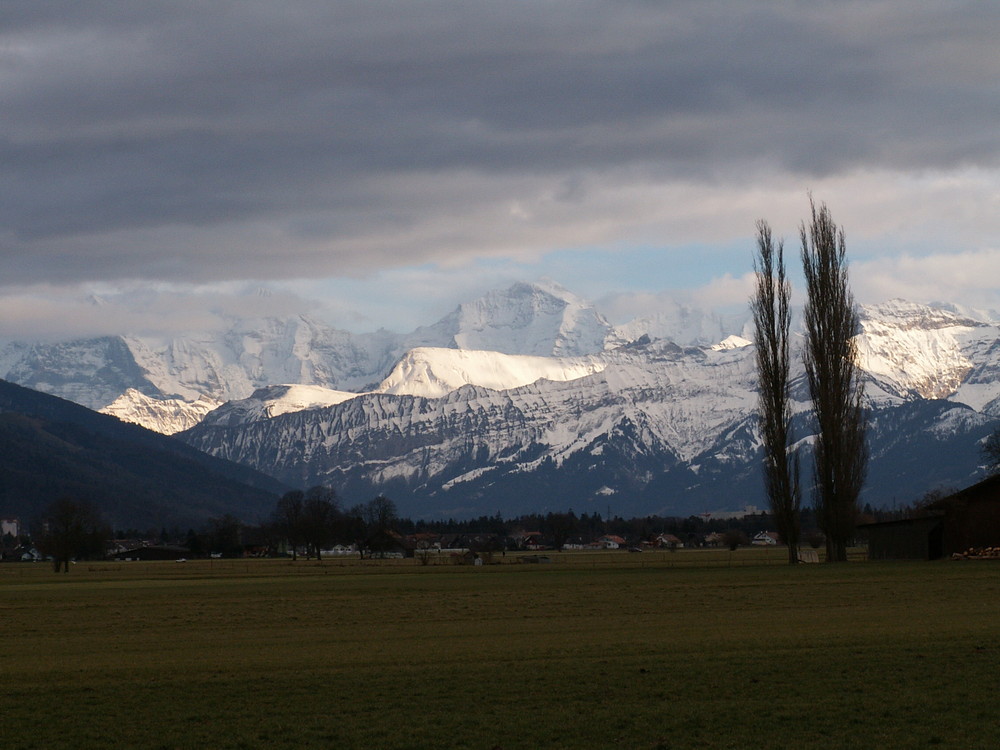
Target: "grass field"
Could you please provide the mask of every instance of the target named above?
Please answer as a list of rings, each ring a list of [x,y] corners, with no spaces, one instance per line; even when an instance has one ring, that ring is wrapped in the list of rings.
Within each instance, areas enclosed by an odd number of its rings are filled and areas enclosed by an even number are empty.
[[[576,748],[997,747],[1000,722],[1000,562],[860,563],[787,567],[776,551],[747,550],[734,556],[683,551],[660,555],[616,553],[552,554],[552,565],[506,564],[480,567],[422,566],[413,561],[237,561],[79,564],[63,575],[37,563],[0,566],[2,748]]]

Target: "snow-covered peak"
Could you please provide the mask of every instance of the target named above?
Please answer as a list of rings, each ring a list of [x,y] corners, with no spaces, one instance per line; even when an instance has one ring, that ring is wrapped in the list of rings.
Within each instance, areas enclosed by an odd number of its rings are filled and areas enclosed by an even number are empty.
[[[860,366],[882,383],[891,383],[903,394],[916,394],[923,398],[945,398],[954,395],[973,366],[969,356],[969,346],[983,336],[994,340],[997,332],[977,322],[949,311],[896,299],[879,305],[866,306],[862,309],[861,320],[862,334],[857,338]]]
[[[207,397],[200,397],[193,401],[186,401],[182,399],[159,399],[148,396],[133,388],[129,388],[114,401],[99,411],[114,416],[123,421],[137,424],[160,433],[170,435],[190,428],[197,424],[210,412],[220,406],[219,402]]]
[[[375,392],[438,398],[465,385],[473,385],[500,391],[507,390],[530,384],[542,379],[557,381],[569,381],[602,371],[606,365],[598,356],[563,358],[505,354],[494,351],[474,351],[424,347],[411,350],[397,364],[390,374],[377,388]]]
[[[522,282],[505,289],[492,291],[472,302],[462,304],[435,327],[451,330],[456,347],[461,349],[498,351],[502,353],[541,356],[577,356],[596,353],[604,350],[605,340],[612,331],[612,326],[592,305],[553,282],[529,283]]]
[[[974,327],[981,324],[980,321],[952,310],[919,304],[896,298],[880,304],[862,306],[860,315],[863,327],[867,329],[870,325],[874,327],[883,326],[899,330],[917,329],[930,330],[960,327]]]
[[[742,348],[750,345],[753,343],[747,339],[737,335],[730,335],[718,343],[712,346],[711,349],[715,351],[723,351]]]
[[[356,393],[335,390],[315,385],[283,384],[259,389],[251,396],[267,403],[268,416],[277,416],[281,414],[298,411],[310,408],[319,408],[338,404],[357,396]]]
[[[729,336],[745,333],[748,314],[735,315],[726,317],[705,311],[698,308],[675,301],[661,301],[657,304],[661,309],[655,314],[637,318],[625,324],[615,327],[615,334],[621,341],[632,341],[646,335],[653,339],[666,339],[683,346],[707,346],[721,341]]]
[[[962,304],[937,301],[929,303],[930,307],[951,312],[960,317],[989,325],[1000,325],[1000,311],[992,309],[982,309]]]
[[[354,398],[360,394],[350,392],[338,391],[318,386],[306,385],[284,384],[256,389],[250,397],[228,402],[205,417],[204,423],[208,425],[226,426],[275,417],[282,414],[335,405]]]

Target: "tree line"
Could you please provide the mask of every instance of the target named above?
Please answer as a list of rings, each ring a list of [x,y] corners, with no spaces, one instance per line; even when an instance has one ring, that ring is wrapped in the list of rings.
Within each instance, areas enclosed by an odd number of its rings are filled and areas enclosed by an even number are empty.
[[[685,517],[651,515],[639,517],[603,516],[599,513],[556,512],[523,514],[505,519],[500,513],[468,519],[413,519],[397,515],[394,502],[384,496],[343,509],[333,489],[316,486],[307,491],[291,491],[279,499],[270,518],[262,523],[245,523],[231,514],[211,518],[201,529],[112,530],[93,504],[64,497],[50,504],[29,533],[18,539],[6,535],[1,541],[4,559],[19,559],[11,553],[32,546],[52,561],[56,571],[68,571],[71,560],[103,559],[113,540],[142,540],[146,544],[182,547],[192,558],[214,554],[226,557],[241,557],[250,549],[268,555],[318,557],[320,551],[338,543],[353,547],[362,555],[378,556],[387,550],[392,537],[434,535],[469,539],[491,537],[497,549],[513,548],[519,531],[539,532],[546,545],[558,549],[569,543],[589,543],[605,535],[619,536],[635,545],[664,533],[675,536],[686,546],[698,546],[713,532],[724,536],[725,546],[746,544],[759,532],[776,530],[776,515],[767,511],[726,519],[696,515]],[[914,503],[883,510],[866,504],[859,512],[859,522],[887,521],[919,516],[926,504],[940,498],[940,492],[931,492]],[[813,507],[802,507],[799,514],[802,542],[814,546],[826,543]]]

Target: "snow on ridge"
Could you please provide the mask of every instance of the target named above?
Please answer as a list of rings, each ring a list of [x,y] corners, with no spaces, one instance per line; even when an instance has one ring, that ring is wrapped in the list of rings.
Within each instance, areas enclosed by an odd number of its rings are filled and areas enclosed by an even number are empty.
[[[281,385],[257,390],[251,398],[266,394],[265,398],[259,399],[266,401],[269,416],[278,416],[282,414],[313,408],[321,408],[338,404],[360,395],[353,392],[340,391],[314,385],[290,384]]]
[[[864,305],[861,309],[862,325],[867,328],[869,324],[890,326],[897,329],[918,328],[926,330],[956,327],[975,327],[983,324],[983,320],[978,320],[954,310],[939,306],[922,305],[898,298],[894,298],[886,302],[872,305]]]
[[[204,417],[204,423],[208,425],[227,426],[253,421],[263,420],[294,412],[336,405],[357,397],[358,393],[333,390],[320,386],[296,384],[284,384],[258,388],[247,398],[230,401]]]
[[[752,345],[752,342],[747,339],[737,335],[730,335],[710,348],[714,351],[726,351],[741,348]]]
[[[864,307],[861,319],[862,333],[857,339],[860,366],[874,376],[893,382],[903,391],[913,392],[924,398],[945,398],[954,395],[974,366],[969,357],[968,346],[980,337],[995,338],[995,333],[985,324],[962,317],[950,311],[895,299],[885,303]]]
[[[176,398],[160,399],[148,396],[133,388],[129,388],[113,402],[102,408],[100,412],[116,417],[122,421],[138,424],[148,429],[169,435],[188,429],[199,423],[205,416],[220,405],[218,401],[202,396],[193,401]]]
[[[694,306],[674,301],[660,303],[661,310],[651,315],[638,317],[627,323],[614,327],[614,339],[622,342],[633,341],[645,334],[652,339],[664,339],[672,341],[681,346],[706,346],[720,341],[732,334],[745,334],[748,330],[748,312],[739,314],[723,315],[706,311]]]
[[[596,356],[570,357],[565,358],[504,354],[499,352],[425,347],[419,347],[408,352],[397,364],[389,375],[374,391],[380,393],[438,398],[465,385],[473,385],[499,391],[509,390],[530,384],[542,379],[554,381],[569,381],[603,371],[606,363]]]

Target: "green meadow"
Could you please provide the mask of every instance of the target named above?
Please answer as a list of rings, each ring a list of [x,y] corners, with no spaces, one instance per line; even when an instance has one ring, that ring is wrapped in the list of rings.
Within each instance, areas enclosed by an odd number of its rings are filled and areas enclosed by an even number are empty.
[[[513,554],[490,566],[419,565],[416,561],[203,561],[180,563],[80,563],[63,575],[42,564],[0,565],[2,747],[7,748],[561,748],[847,748],[996,747],[1000,739],[1000,563],[968,561],[785,566],[778,551],[746,550],[735,553],[552,553],[551,564],[521,564]]]

